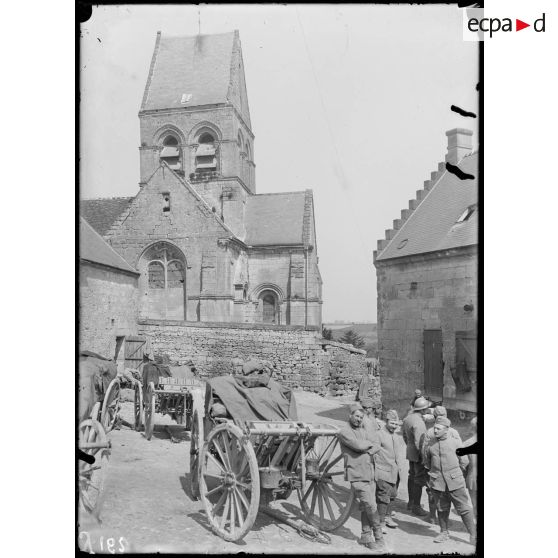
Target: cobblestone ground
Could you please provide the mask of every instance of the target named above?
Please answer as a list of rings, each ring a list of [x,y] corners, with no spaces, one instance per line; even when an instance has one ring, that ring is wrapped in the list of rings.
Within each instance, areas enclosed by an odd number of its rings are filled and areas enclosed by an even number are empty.
[[[370,552],[356,542],[360,532],[359,512],[355,505],[352,515],[342,528],[331,534],[331,544],[326,545],[306,540],[290,527],[260,513],[253,527],[240,543],[232,543],[224,541],[212,533],[206,520],[201,502],[192,500],[187,489],[189,472],[189,434],[167,417],[156,415],[156,428],[150,442],[142,434],[124,426],[108,435],[113,443],[105,487],[105,496],[100,525],[88,514],[79,514],[79,545],[82,550],[98,553],[145,552],[200,553],[276,553],[364,554]],[[390,550],[398,554],[446,554],[450,553],[471,554],[474,549],[468,542],[468,536],[459,518],[452,509],[450,520],[450,542],[440,544],[432,543],[438,532],[437,527],[411,515],[406,510],[406,467],[394,510],[399,529],[389,530],[386,539]],[[300,420],[307,422],[341,425],[347,415],[347,402],[326,399],[307,392],[296,392]],[[181,443],[172,443],[164,428],[165,423],[171,425],[174,434],[182,439]],[[299,507],[297,497],[294,493],[287,502],[279,505],[291,510]],[[124,403],[123,418],[131,423],[132,403]],[[404,458],[404,441],[400,438],[400,449]],[[428,508],[426,494],[423,494],[423,507]]]

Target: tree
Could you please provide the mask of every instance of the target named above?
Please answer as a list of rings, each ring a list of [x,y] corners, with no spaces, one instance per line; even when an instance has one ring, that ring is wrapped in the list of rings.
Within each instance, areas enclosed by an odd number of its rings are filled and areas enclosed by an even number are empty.
[[[333,340],[333,334],[332,329],[329,329],[324,326],[323,325],[322,331],[322,335],[323,339],[329,340]]]
[[[365,343],[364,339],[354,331],[350,328],[339,340],[341,343],[350,344],[356,348],[360,348],[364,347]]]

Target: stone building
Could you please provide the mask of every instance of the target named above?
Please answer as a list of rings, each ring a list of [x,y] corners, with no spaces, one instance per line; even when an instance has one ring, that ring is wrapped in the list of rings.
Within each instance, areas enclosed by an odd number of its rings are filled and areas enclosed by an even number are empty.
[[[138,318],[206,322],[259,323],[321,327],[322,284],[318,263],[312,191],[260,194],[256,192],[254,145],[239,34],[235,31],[230,33],[189,37],[168,37],[157,34],[140,111],[140,181],[138,194],[134,197],[87,200],[81,202],[82,215],[139,275]]]
[[[115,356],[125,337],[137,335],[138,287],[139,273],[132,268],[119,254],[115,252],[82,217],[80,223],[79,291],[80,305],[80,349],[87,349],[108,357]]]
[[[454,129],[447,132],[448,146],[446,160],[474,178],[461,179],[446,170],[445,163],[441,163],[401,213],[401,218],[394,220],[392,229],[386,230],[385,239],[379,240],[374,259],[377,274],[378,312],[378,347],[384,404],[406,409],[415,389],[420,387],[434,400],[442,401],[448,408],[461,411],[476,412],[477,362],[477,334],[478,232],[479,222],[478,199],[478,153],[472,153],[471,130]]]
[[[203,377],[232,373],[236,363],[255,358],[265,361],[284,385],[339,396],[355,393],[367,367],[364,350],[321,338],[322,281],[319,273],[312,190],[262,194],[256,193],[254,146],[239,35],[235,33],[189,37],[164,37],[158,32],[140,112],[140,185],[136,196],[82,200],[80,236],[80,346],[136,368],[145,352],[166,358],[173,364],[193,363]],[[375,399],[381,399],[378,377],[372,378]]]

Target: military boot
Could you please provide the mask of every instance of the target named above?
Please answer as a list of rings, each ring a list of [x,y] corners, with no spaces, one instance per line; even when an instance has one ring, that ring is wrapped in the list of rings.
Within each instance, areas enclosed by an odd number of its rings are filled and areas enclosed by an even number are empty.
[[[411,510],[413,506],[414,500],[415,489],[415,485],[412,479],[412,478],[409,477],[407,482],[408,490],[408,497],[407,510]]]
[[[386,514],[388,505],[380,501],[377,505],[378,512],[381,530],[383,534],[387,534],[386,523]]]
[[[390,528],[394,529],[398,527],[398,525],[393,519],[391,513],[391,511],[388,505],[388,509],[386,513],[385,521],[385,525]]]
[[[388,549],[382,533],[381,527],[379,525],[373,527],[373,530],[375,541],[369,543],[365,546],[369,549],[379,554],[383,554],[388,553]]]
[[[462,520],[470,536],[471,540],[475,540],[470,544],[476,544],[476,526],[473,518],[473,514],[471,510],[471,512],[465,512],[461,517]]]

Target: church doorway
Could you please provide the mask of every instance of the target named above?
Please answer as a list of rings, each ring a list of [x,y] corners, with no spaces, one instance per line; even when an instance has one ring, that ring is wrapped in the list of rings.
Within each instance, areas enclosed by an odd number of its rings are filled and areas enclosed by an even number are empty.
[[[279,311],[277,297],[273,291],[267,290],[260,293],[260,299],[262,306],[262,319],[263,323],[274,324],[279,324]]]
[[[146,250],[141,259],[140,265],[142,289],[143,294],[141,308],[141,314],[143,318],[154,319],[186,320],[186,262],[183,254],[178,248],[167,242],[157,242]]]

